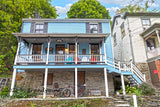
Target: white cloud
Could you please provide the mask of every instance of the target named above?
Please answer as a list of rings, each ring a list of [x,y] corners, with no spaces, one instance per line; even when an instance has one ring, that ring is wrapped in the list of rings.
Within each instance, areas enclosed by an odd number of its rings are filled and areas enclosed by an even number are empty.
[[[58,14],[66,14],[67,12],[67,10],[68,12],[72,4],[66,4],[65,7],[57,6],[55,6],[56,9]]]
[[[118,7],[110,7],[112,8],[108,8],[106,9],[110,11],[108,12],[112,12],[114,13],[118,10],[116,9],[121,9]]]
[[[153,3],[148,3],[148,6],[151,7],[155,8],[160,6],[159,4]]]

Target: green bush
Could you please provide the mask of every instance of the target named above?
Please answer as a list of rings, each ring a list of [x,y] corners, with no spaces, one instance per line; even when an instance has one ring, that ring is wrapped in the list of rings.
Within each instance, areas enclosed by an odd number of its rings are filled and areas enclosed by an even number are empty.
[[[34,97],[38,94],[36,92],[32,92],[29,88],[25,89],[24,87],[19,87],[15,88],[13,95],[14,98],[25,98]]]
[[[146,83],[142,83],[139,87],[139,91],[140,89],[143,95],[150,95],[155,94],[155,89],[150,85]]]
[[[4,87],[0,93],[0,97],[3,97],[1,98],[5,97],[9,97],[9,89],[6,85],[6,87]]]

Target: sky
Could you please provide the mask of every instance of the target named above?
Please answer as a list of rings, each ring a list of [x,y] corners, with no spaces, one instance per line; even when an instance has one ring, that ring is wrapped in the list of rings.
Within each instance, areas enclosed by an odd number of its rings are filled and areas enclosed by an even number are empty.
[[[112,17],[115,15],[116,10],[124,7],[127,5],[132,4],[134,4],[136,0],[131,1],[133,0],[98,0],[102,5],[106,7],[107,10],[109,10],[111,18]],[[53,7],[54,5],[57,10],[58,15],[59,14],[58,18],[64,19],[62,18],[67,18],[67,15],[66,14],[68,10],[69,10],[71,5],[79,0],[52,0],[51,3]],[[150,6],[149,10],[152,10],[154,8],[159,8],[160,6],[160,0],[155,0],[155,3],[150,3],[149,6]]]

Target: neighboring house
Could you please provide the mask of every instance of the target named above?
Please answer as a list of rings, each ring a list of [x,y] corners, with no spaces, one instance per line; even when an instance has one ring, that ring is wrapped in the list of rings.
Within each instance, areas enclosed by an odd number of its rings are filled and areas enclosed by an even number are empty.
[[[159,46],[155,43],[158,43],[157,39],[153,40],[155,39],[150,40],[152,37],[146,42],[144,42],[148,39],[148,35],[150,38],[150,32],[157,31],[155,30],[158,28],[153,29],[154,26],[159,27],[156,25],[158,24],[154,25],[156,23],[160,23],[160,13],[131,13],[125,12],[127,13],[117,14],[115,15],[113,20],[112,29],[111,27],[112,34],[112,38],[114,42],[113,45],[114,49],[114,58],[118,60],[126,62],[133,61],[133,63],[137,65],[137,66],[140,70],[141,71],[146,74],[146,80],[149,81],[150,81],[150,76],[152,77],[153,70],[150,69],[150,73],[149,70],[148,65],[150,61],[151,58],[155,57],[155,54],[154,56],[150,54],[152,50],[158,47]],[[154,37],[158,37],[155,32],[154,33]],[[153,31],[149,31],[149,30],[153,30]],[[144,37],[140,36],[143,35]],[[151,45],[150,47],[148,46]],[[156,55],[158,54],[157,52]]]
[[[110,93],[114,93],[114,83],[113,78],[116,78],[117,74],[120,77],[121,76],[123,91],[125,94],[125,89],[124,84],[123,75],[129,75],[133,77],[138,84],[146,80],[143,75],[139,73],[135,74],[136,70],[130,69],[129,67],[124,69],[120,68],[120,63],[114,63],[112,51],[112,47],[110,31],[110,20],[106,19],[23,19],[22,29],[22,33],[14,33],[18,40],[18,46],[14,64],[13,68],[14,68],[12,80],[10,96],[12,96],[14,91],[16,74],[17,72],[21,72],[25,73],[23,81],[17,81],[17,85],[20,82],[26,87],[29,87],[33,89],[40,90],[44,87],[43,98],[47,97],[46,96],[46,90],[49,88],[53,88],[54,83],[58,83],[60,88],[64,88],[68,84],[75,86],[75,98],[78,98],[77,91],[77,85],[84,85],[86,90],[86,95],[92,92],[91,89],[102,94],[99,95],[104,95],[108,97]]]

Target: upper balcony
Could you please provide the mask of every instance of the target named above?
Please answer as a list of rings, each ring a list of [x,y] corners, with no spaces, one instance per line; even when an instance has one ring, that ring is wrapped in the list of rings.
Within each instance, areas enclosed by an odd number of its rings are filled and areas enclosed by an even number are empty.
[[[146,50],[147,58],[150,59],[157,57],[160,55],[160,24],[156,23],[142,33],[141,35],[143,36],[145,43]]]
[[[41,38],[37,37],[39,38],[33,37],[34,38],[26,37],[20,37],[19,47],[17,51],[18,52],[16,56],[15,63],[15,65],[28,65],[50,64],[54,65],[61,64],[61,65],[66,64],[101,64],[105,63],[105,57],[104,48],[105,38],[103,37],[99,38],[101,37],[95,38],[97,37],[83,38],[72,37],[68,38],[58,37],[50,38],[52,37]]]

